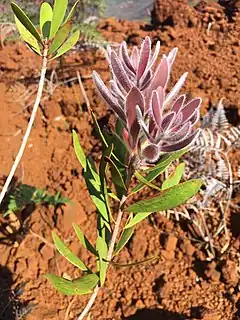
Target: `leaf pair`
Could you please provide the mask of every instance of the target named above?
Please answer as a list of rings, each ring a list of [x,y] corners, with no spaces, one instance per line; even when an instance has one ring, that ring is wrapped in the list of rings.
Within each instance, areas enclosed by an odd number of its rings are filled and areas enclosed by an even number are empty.
[[[80,34],[79,30],[72,32],[71,23],[71,19],[75,8],[79,0],[73,6],[63,24],[63,21],[67,10],[68,0],[55,0],[53,9],[47,2],[42,2],[40,13],[40,33],[32,22],[20,7],[16,3],[12,2],[11,4],[18,30],[23,39],[33,51],[39,55],[42,55],[42,49],[48,49],[48,55],[52,55],[52,59],[55,59],[68,51],[75,45],[79,38]]]
[[[75,266],[84,272],[89,273],[81,278],[76,279],[72,281],[66,279],[62,277],[51,274],[47,274],[46,276],[56,290],[66,295],[81,295],[91,293],[93,288],[96,286],[99,281],[99,276],[91,272],[80,259],[75,255],[73,253],[53,231],[52,233],[52,237],[56,248],[60,254],[68,260],[71,264]],[[75,232],[80,240],[84,245],[86,247],[94,252],[94,254],[97,254],[96,250],[92,246],[88,240],[82,235],[80,228],[76,225],[74,225]]]

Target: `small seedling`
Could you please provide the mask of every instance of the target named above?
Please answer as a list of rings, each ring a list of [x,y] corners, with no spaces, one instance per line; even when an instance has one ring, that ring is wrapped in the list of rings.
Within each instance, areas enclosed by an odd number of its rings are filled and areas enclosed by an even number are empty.
[[[44,190],[43,189],[39,189],[35,187],[24,184],[20,184],[10,195],[9,197],[9,201],[6,212],[4,214],[5,217],[11,213],[16,213],[20,212],[29,205],[33,204],[34,205],[40,205],[44,204],[52,206],[56,206],[70,202],[69,198],[64,197],[63,198],[59,192],[57,192],[55,196],[51,195]]]

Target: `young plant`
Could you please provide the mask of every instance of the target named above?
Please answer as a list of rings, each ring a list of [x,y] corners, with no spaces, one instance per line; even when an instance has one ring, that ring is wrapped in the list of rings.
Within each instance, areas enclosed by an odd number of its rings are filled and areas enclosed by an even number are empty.
[[[45,204],[53,206],[56,206],[61,204],[65,204],[71,201],[68,198],[62,197],[60,193],[58,192],[53,196],[46,192],[46,190],[36,188],[36,187],[24,184],[20,184],[9,196],[9,203],[8,201],[7,209],[3,216],[5,216],[9,215],[11,213],[15,213],[20,212],[29,205],[31,204],[38,205]]]
[[[78,1],[74,5],[66,17],[65,16],[68,4],[68,0],[55,0],[53,9],[47,2],[42,2],[40,13],[40,30],[37,29],[32,22],[20,7],[16,3],[12,2],[11,5],[14,15],[16,25],[21,36],[30,49],[36,54],[42,57],[42,65],[38,89],[36,98],[28,125],[20,148],[10,172],[0,195],[0,205],[7,191],[15,172],[22,157],[33,125],[42,95],[48,61],[59,57],[71,49],[75,45],[79,38],[80,34],[79,30],[73,32],[71,22],[74,11]]]
[[[124,247],[131,237],[137,224],[152,213],[174,208],[184,203],[198,192],[202,184],[202,180],[196,179],[180,183],[184,169],[184,164],[180,164],[173,173],[161,185],[152,183],[175,160],[185,153],[186,149],[199,133],[194,127],[199,118],[199,110],[201,102],[199,98],[186,102],[185,95],[178,95],[188,73],[184,73],[169,93],[166,91],[171,69],[177,53],[176,47],[156,65],[160,47],[159,41],[152,54],[150,37],[146,37],[140,48],[134,47],[130,56],[125,41],[120,45],[119,50],[115,51],[109,46],[107,50],[107,58],[111,71],[110,89],[106,86],[97,73],[93,71],[93,78],[100,95],[106,103],[116,114],[116,124],[114,130],[110,134],[102,132],[95,117],[94,113],[90,110],[96,129],[102,142],[102,156],[98,169],[90,156],[85,155],[78,139],[77,133],[73,131],[73,141],[76,155],[83,169],[83,175],[90,195],[96,207],[97,217],[97,239],[94,245],[89,242],[78,225],[74,224],[74,230],[80,242],[96,258],[96,268],[92,270],[78,257],[74,255],[71,251],[57,235],[53,232],[53,240],[58,251],[72,264],[81,270],[84,275],[71,281],[59,276],[48,274],[47,278],[58,291],[67,295],[80,295],[92,293],[88,303],[77,320],[81,320],[86,316],[92,306],[101,287],[104,286],[109,266],[116,265],[114,258]],[[141,200],[126,206],[126,200],[130,201],[131,196],[141,190],[146,186],[155,190],[157,195],[148,199]],[[112,212],[110,198],[117,202],[118,208],[115,219]],[[121,229],[123,214],[127,216],[125,225]],[[138,181],[137,185],[132,184],[134,175]]]

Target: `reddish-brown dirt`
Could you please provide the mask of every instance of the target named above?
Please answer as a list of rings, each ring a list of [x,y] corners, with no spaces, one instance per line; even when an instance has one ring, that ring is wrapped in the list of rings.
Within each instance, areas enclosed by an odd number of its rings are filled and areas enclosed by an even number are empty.
[[[100,144],[95,136],[91,120],[77,82],[57,86],[52,94],[47,82],[44,95],[30,139],[16,177],[19,181],[55,192],[59,191],[74,201],[75,205],[70,204],[57,209],[42,207],[22,212],[23,228],[16,236],[8,235],[6,227],[8,221],[1,218],[0,237],[0,319],[9,320],[15,319],[13,298],[10,291],[19,284],[26,284],[21,300],[35,304],[33,310],[26,316],[26,320],[64,320],[67,308],[72,299],[57,293],[43,276],[48,272],[75,278],[79,273],[51,248],[51,231],[55,230],[88,265],[93,265],[94,261],[79,244],[72,228],[72,222],[77,222],[92,241],[96,238],[96,222],[95,209],[88,195],[72,145],[71,129],[77,130],[82,146],[87,153],[91,153],[97,162],[100,157]],[[192,243],[190,235],[181,225],[158,214],[150,221],[146,220],[139,225],[130,243],[120,254],[116,261],[123,263],[142,260],[150,256],[159,255],[159,260],[125,269],[110,269],[105,288],[100,293],[92,310],[92,319],[137,319],[178,320],[182,319],[235,320],[240,318],[239,303],[239,277],[240,267],[239,256],[240,212],[234,212],[234,232],[229,249],[213,261],[208,263],[205,253]],[[203,112],[224,96],[230,120],[236,123],[239,116],[240,84],[240,16],[236,6],[233,17],[226,8],[216,4],[203,4],[195,8],[184,5],[185,9],[179,7],[182,1],[166,1],[164,10],[159,14],[163,1],[155,4],[153,18],[156,28],[144,23],[121,21],[111,18],[100,23],[100,28],[107,40],[117,42],[125,40],[131,45],[140,44],[142,38],[149,34],[154,43],[160,39],[162,44],[161,52],[165,53],[176,46],[180,49],[173,71],[173,82],[185,71],[190,72],[184,89],[193,96],[201,96],[203,100]],[[2,182],[8,173],[19,147],[32,108],[23,109],[27,103],[31,105],[39,75],[40,62],[21,42],[8,45],[0,51],[0,169]],[[96,69],[104,79],[108,78],[108,68],[102,52],[85,52],[71,52],[64,60],[61,67],[58,62],[50,63],[47,79],[55,69],[59,83],[76,76],[76,70],[80,71],[92,107],[101,123],[107,123],[110,113],[95,92],[92,81],[88,76]],[[68,319],[74,319],[87,302],[88,296],[76,298],[72,304]],[[31,93],[29,98],[22,94],[27,91]],[[228,226],[231,233],[231,222]]]

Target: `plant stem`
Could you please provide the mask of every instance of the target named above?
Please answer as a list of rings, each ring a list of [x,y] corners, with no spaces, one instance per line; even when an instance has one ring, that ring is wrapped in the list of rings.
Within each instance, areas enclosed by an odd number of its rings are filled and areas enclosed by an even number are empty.
[[[43,89],[48,61],[47,56],[48,49],[44,49],[43,55],[41,72],[40,77],[36,99],[34,104],[31,116],[24,136],[22,142],[21,146],[16,157],[10,172],[2,190],[0,196],[0,204],[1,204],[4,197],[8,190],[10,184],[17,168],[20,162],[24,152],[28,139],[32,129],[33,124],[35,119],[39,104],[41,100]]]
[[[111,261],[114,250],[114,248],[119,230],[123,214],[122,207],[127,198],[125,195],[123,195],[119,205],[119,208],[117,217],[111,240],[110,243],[108,252],[107,257],[107,261]],[[77,319],[77,320],[81,320],[87,315],[91,308],[94,303],[100,288],[100,287],[98,284],[95,288],[93,293],[85,308],[84,309]]]

